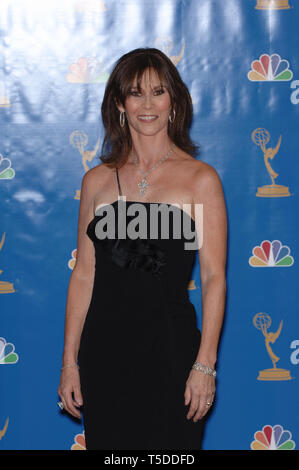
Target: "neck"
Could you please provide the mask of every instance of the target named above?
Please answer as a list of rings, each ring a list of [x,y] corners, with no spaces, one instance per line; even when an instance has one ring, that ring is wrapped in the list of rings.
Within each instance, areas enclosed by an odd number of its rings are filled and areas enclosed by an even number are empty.
[[[162,159],[169,151],[173,145],[167,134],[162,135],[148,136],[141,135],[136,133],[135,136],[132,132],[132,151],[131,153],[141,170],[145,171],[149,169]]]

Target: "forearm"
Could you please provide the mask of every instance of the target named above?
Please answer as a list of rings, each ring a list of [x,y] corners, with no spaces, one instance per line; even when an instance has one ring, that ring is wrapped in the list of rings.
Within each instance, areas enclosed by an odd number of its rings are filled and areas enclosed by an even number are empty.
[[[212,367],[215,365],[217,358],[217,352],[220,335],[223,322],[226,294],[226,282],[224,277],[215,275],[207,281],[202,284],[202,313],[201,342],[196,361],[201,362]]]
[[[63,364],[72,364],[77,362],[77,357],[79,349],[81,335],[86,316],[90,303],[92,292],[94,278],[81,278],[74,268],[71,276],[68,289],[65,319],[64,349],[63,356]]]

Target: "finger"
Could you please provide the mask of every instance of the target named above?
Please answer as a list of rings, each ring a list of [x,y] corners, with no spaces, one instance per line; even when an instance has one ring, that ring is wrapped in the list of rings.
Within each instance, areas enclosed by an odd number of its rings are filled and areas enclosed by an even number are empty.
[[[81,418],[81,416],[79,412],[76,409],[69,406],[68,403],[64,397],[65,396],[60,396],[61,400],[63,404],[63,410],[61,411],[65,411],[77,418]]]
[[[191,397],[191,391],[189,387],[187,386],[185,390],[184,396],[185,400],[185,406],[189,404]]]
[[[198,421],[198,420],[203,418],[209,410],[211,406],[212,400],[209,395],[204,395],[206,396],[201,397],[199,407],[195,416],[194,417],[194,421]]]
[[[196,412],[198,408],[199,404],[199,399],[193,396],[192,397],[191,402],[188,414],[187,415],[187,419],[189,419],[193,417],[193,416]]]
[[[65,410],[67,405],[66,406],[66,402],[63,396],[64,395],[60,395],[60,398],[63,405],[63,409],[61,411]]]
[[[77,388],[77,386],[74,390],[74,399],[77,407],[78,406],[82,406],[83,404],[83,400],[80,388]]]
[[[79,410],[77,410],[76,406],[74,404],[73,400],[69,403],[68,407],[69,409],[69,413],[73,416],[79,419],[81,418],[81,414]]]
[[[207,398],[206,403],[208,404],[209,402],[210,406],[208,407],[211,407],[212,406],[214,401],[215,393],[210,393]]]
[[[207,412],[209,410],[210,406],[207,405],[204,407],[200,405],[198,408],[196,413],[193,419],[194,422],[196,422],[204,417],[204,416]]]
[[[68,392],[64,394],[66,405],[66,410],[72,415],[77,418],[81,418],[81,414],[76,408],[74,405],[74,403],[72,397],[72,393],[73,392],[69,391]]]
[[[207,402],[211,404],[210,405],[211,407],[214,401],[214,394],[211,394],[208,398]]]
[[[69,404],[67,412],[68,411],[72,416],[73,416],[79,419],[81,418],[81,414],[80,411],[79,411],[74,407],[76,406],[70,405]]]

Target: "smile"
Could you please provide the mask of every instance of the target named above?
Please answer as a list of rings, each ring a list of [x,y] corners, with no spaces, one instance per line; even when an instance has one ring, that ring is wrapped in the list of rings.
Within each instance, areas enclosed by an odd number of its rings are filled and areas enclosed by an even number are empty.
[[[145,121],[150,122],[155,120],[156,118],[157,120],[157,116],[152,115],[150,116],[145,115],[141,115],[136,117],[138,118],[138,119],[142,121]]]

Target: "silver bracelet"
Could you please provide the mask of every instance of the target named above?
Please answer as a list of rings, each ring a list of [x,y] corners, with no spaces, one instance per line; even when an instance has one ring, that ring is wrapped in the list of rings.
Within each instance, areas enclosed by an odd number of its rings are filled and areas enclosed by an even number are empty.
[[[191,368],[202,372],[207,375],[209,375],[215,377],[216,377],[216,370],[211,368],[211,367],[205,365],[200,363],[201,362],[195,362]]]

